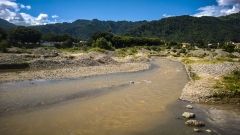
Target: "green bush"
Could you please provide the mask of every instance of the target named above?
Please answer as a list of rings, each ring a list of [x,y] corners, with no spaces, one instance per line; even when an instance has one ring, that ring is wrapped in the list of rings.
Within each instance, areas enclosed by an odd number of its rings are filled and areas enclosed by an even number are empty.
[[[2,40],[1,42],[0,40],[0,52],[7,52],[6,48],[10,45],[9,44],[6,40]]]
[[[118,56],[123,57],[125,57],[127,54],[127,49],[125,48],[121,48],[123,49],[119,49],[117,52]]]
[[[222,77],[220,81],[215,84],[214,88],[217,88],[218,90],[218,94],[217,96],[225,97],[224,96],[230,97],[234,97],[235,95],[239,95],[240,93],[240,70],[238,69],[236,69],[231,72],[231,73],[227,75]]]
[[[97,48],[99,48],[107,50],[115,50],[115,49],[112,45],[112,43],[107,41],[104,37],[100,37],[102,38],[98,38],[94,43],[93,41],[92,47]]]
[[[130,49],[129,47],[128,53],[129,55],[133,55],[137,53],[138,51],[139,50],[135,47],[131,47]]]
[[[161,51],[161,50],[160,46],[151,46],[150,49],[154,51],[158,51],[157,52]]]
[[[187,53],[187,50],[183,48],[178,52],[181,53]]]
[[[227,44],[223,46],[225,52],[226,51],[230,53],[234,52],[235,45],[231,43],[229,44]]]
[[[144,46],[144,49],[149,50],[150,50],[152,49],[148,46]]]

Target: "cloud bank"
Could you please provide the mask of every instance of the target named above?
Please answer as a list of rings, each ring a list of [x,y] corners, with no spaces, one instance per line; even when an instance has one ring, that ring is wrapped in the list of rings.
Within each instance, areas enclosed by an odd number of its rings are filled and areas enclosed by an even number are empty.
[[[31,25],[41,25],[50,23],[54,23],[55,22],[51,22],[48,18],[48,15],[43,13],[41,13],[36,17],[30,15],[26,13],[21,12],[20,13],[21,9],[25,9],[30,10],[31,8],[31,6],[29,5],[24,5],[19,3],[15,3],[17,2],[13,0],[0,0],[0,18],[4,19],[8,21],[17,25],[22,25],[26,26]],[[53,15],[52,18],[55,17],[55,18],[59,17],[57,15]]]
[[[218,4],[219,5],[214,5],[210,6],[202,7],[198,9],[198,13],[194,14],[193,16],[199,17],[204,16],[217,16],[215,17],[227,15],[235,13],[238,13],[240,10],[240,0],[216,0]]]

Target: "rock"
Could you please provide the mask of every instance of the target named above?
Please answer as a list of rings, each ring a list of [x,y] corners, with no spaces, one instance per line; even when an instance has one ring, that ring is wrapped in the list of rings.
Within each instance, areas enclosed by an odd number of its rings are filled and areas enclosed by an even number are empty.
[[[213,132],[209,129],[208,129],[205,131],[210,133]]]
[[[185,122],[186,125],[191,126],[197,126],[198,127],[205,126],[205,124],[201,121],[193,120],[189,120]]]
[[[191,105],[187,105],[186,108],[190,109],[194,109],[193,108]]]
[[[196,128],[194,128],[194,131],[197,132],[201,132],[201,130]]]
[[[130,84],[134,84],[134,81],[129,81]]]
[[[195,114],[190,112],[184,112],[182,115],[182,117],[184,117],[188,119],[191,118],[195,118]]]

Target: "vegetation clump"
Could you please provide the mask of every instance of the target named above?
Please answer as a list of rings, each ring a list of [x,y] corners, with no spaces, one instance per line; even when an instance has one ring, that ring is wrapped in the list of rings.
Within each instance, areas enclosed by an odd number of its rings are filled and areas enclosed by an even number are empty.
[[[216,88],[216,92],[215,96],[219,98],[233,98],[240,97],[240,69],[236,69],[234,70],[229,74],[225,76],[222,76],[220,80],[214,85],[215,90]]]

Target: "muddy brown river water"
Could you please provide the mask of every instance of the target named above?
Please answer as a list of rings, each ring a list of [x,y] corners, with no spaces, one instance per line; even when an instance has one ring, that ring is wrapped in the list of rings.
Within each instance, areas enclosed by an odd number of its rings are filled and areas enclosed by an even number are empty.
[[[0,134],[3,135],[75,135],[83,134],[92,135],[131,135],[160,134],[165,135],[172,134],[185,135],[200,134],[193,132],[193,127],[189,127],[184,124],[185,120],[181,118],[181,114],[185,111],[189,111],[185,107],[188,103],[178,100],[184,86],[188,81],[188,77],[182,64],[180,63],[161,58],[157,58],[152,62],[153,66],[150,70],[128,73],[118,73],[106,75],[102,75],[69,80],[43,80],[3,83],[0,84]],[[204,121],[206,125],[202,130],[201,134],[236,134],[240,133],[240,118],[238,113],[233,112],[212,106],[195,105],[192,111],[198,115],[196,119]],[[211,129],[212,133],[205,132],[206,129]]]

